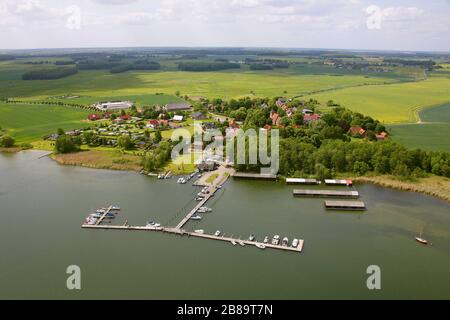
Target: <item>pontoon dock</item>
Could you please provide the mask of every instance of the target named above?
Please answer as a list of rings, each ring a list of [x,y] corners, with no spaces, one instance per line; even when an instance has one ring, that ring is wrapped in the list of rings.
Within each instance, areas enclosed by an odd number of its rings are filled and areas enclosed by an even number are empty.
[[[248,179],[268,180],[278,180],[278,176],[276,175],[269,174],[249,173],[237,172],[233,174],[234,179],[235,178]]]
[[[325,205],[326,209],[337,210],[366,210],[366,207],[364,202],[358,201],[325,201]]]
[[[293,191],[293,195],[295,196],[312,197],[321,197],[342,198],[357,198],[360,196],[359,195],[358,191],[350,191],[328,190],[321,190],[301,189],[294,189]]]

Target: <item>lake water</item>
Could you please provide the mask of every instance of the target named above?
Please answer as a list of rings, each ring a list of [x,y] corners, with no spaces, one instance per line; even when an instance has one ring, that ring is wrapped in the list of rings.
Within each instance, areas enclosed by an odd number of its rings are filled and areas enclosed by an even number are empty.
[[[186,229],[204,229],[212,234],[218,229],[229,235],[245,237],[254,232],[260,240],[267,234],[301,238],[305,240],[304,252],[296,253],[250,247],[235,247],[227,243],[151,232],[80,229],[80,225],[91,209],[116,203],[123,208],[115,225],[128,220],[131,225],[143,225],[152,218],[163,224],[175,225],[194,204],[192,200],[199,189],[188,185],[178,185],[175,179],[163,181],[133,173],[60,166],[48,158],[37,159],[42,152],[31,151],[17,154],[0,154],[0,298],[92,298],[209,299],[233,298],[244,299],[293,299],[340,298],[399,299],[422,298],[450,299],[450,207],[446,202],[426,196],[365,185],[356,186],[368,208],[365,213],[347,213],[324,210],[323,199],[305,199],[292,197],[292,187],[281,183],[232,180],[207,204],[215,210],[205,215],[202,221],[187,224]],[[82,273],[82,291],[71,291],[66,288],[66,268],[70,265],[79,265]],[[366,286],[366,267],[377,264],[381,269],[381,290],[369,291]],[[424,247],[413,240],[423,227],[423,235],[434,245]]]

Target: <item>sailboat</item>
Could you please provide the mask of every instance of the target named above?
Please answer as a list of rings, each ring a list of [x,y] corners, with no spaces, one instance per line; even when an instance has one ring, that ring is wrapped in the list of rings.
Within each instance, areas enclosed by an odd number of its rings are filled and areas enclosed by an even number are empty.
[[[422,229],[420,233],[420,235],[415,237],[415,240],[420,243],[426,245],[428,244],[428,241],[426,239],[422,238],[423,228]]]

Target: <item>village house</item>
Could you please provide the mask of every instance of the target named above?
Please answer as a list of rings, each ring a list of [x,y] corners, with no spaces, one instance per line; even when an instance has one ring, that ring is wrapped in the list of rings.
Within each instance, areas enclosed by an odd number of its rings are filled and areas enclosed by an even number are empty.
[[[168,104],[164,107],[167,112],[186,111],[191,111],[192,107],[191,104],[187,103],[170,103],[172,104]]]
[[[192,113],[191,117],[193,118],[191,119],[198,120],[203,120],[207,119],[206,115],[202,112],[195,112],[193,113]]]
[[[320,120],[321,116],[317,114],[305,114],[304,117],[304,123],[306,124],[311,122],[314,121]]]
[[[350,127],[349,131],[352,136],[361,136],[361,137],[365,135],[366,130],[361,127],[362,126],[356,125]]]
[[[384,132],[382,132],[378,134],[376,134],[376,139],[379,141],[385,140],[385,139],[388,135],[387,133],[383,131]]]
[[[184,117],[181,115],[174,115],[172,120],[175,121],[183,121]]]
[[[159,121],[154,119],[153,120],[149,120],[146,126],[148,128],[156,129],[159,128]]]
[[[272,125],[279,126],[281,122],[281,118],[278,113],[274,112],[271,112],[270,114],[270,118],[272,121]]]

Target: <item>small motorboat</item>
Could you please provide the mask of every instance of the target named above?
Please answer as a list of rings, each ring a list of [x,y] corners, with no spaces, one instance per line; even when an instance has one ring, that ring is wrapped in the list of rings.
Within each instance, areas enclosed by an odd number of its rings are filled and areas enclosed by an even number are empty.
[[[295,238],[294,238],[292,242],[292,247],[297,248],[299,244],[299,240]]]
[[[269,237],[267,236],[266,235],[263,241],[263,243],[267,244],[269,241]]]
[[[255,239],[255,235],[253,234],[251,234],[248,239],[250,241],[254,241]]]
[[[282,246],[288,246],[289,240],[287,237],[284,237],[282,240]]]
[[[110,210],[111,209],[112,210],[119,211],[122,209],[118,206],[111,206]]]
[[[202,217],[198,215],[195,215],[190,218],[192,220],[201,220],[202,218]]]
[[[194,199],[197,201],[201,201],[205,199],[202,197],[198,197]]]
[[[278,245],[279,244],[279,240],[280,236],[279,235],[275,235],[272,240],[272,244],[274,245]]]
[[[267,247],[263,244],[257,243],[256,246],[257,247],[261,249],[265,249]]]
[[[202,229],[197,229],[199,230],[195,230],[194,232],[200,234],[204,234],[204,230]]]
[[[216,236],[220,236],[221,232],[220,230],[217,230],[214,235]]]
[[[415,240],[420,243],[426,245],[428,244],[428,241],[420,237],[415,237]]]

